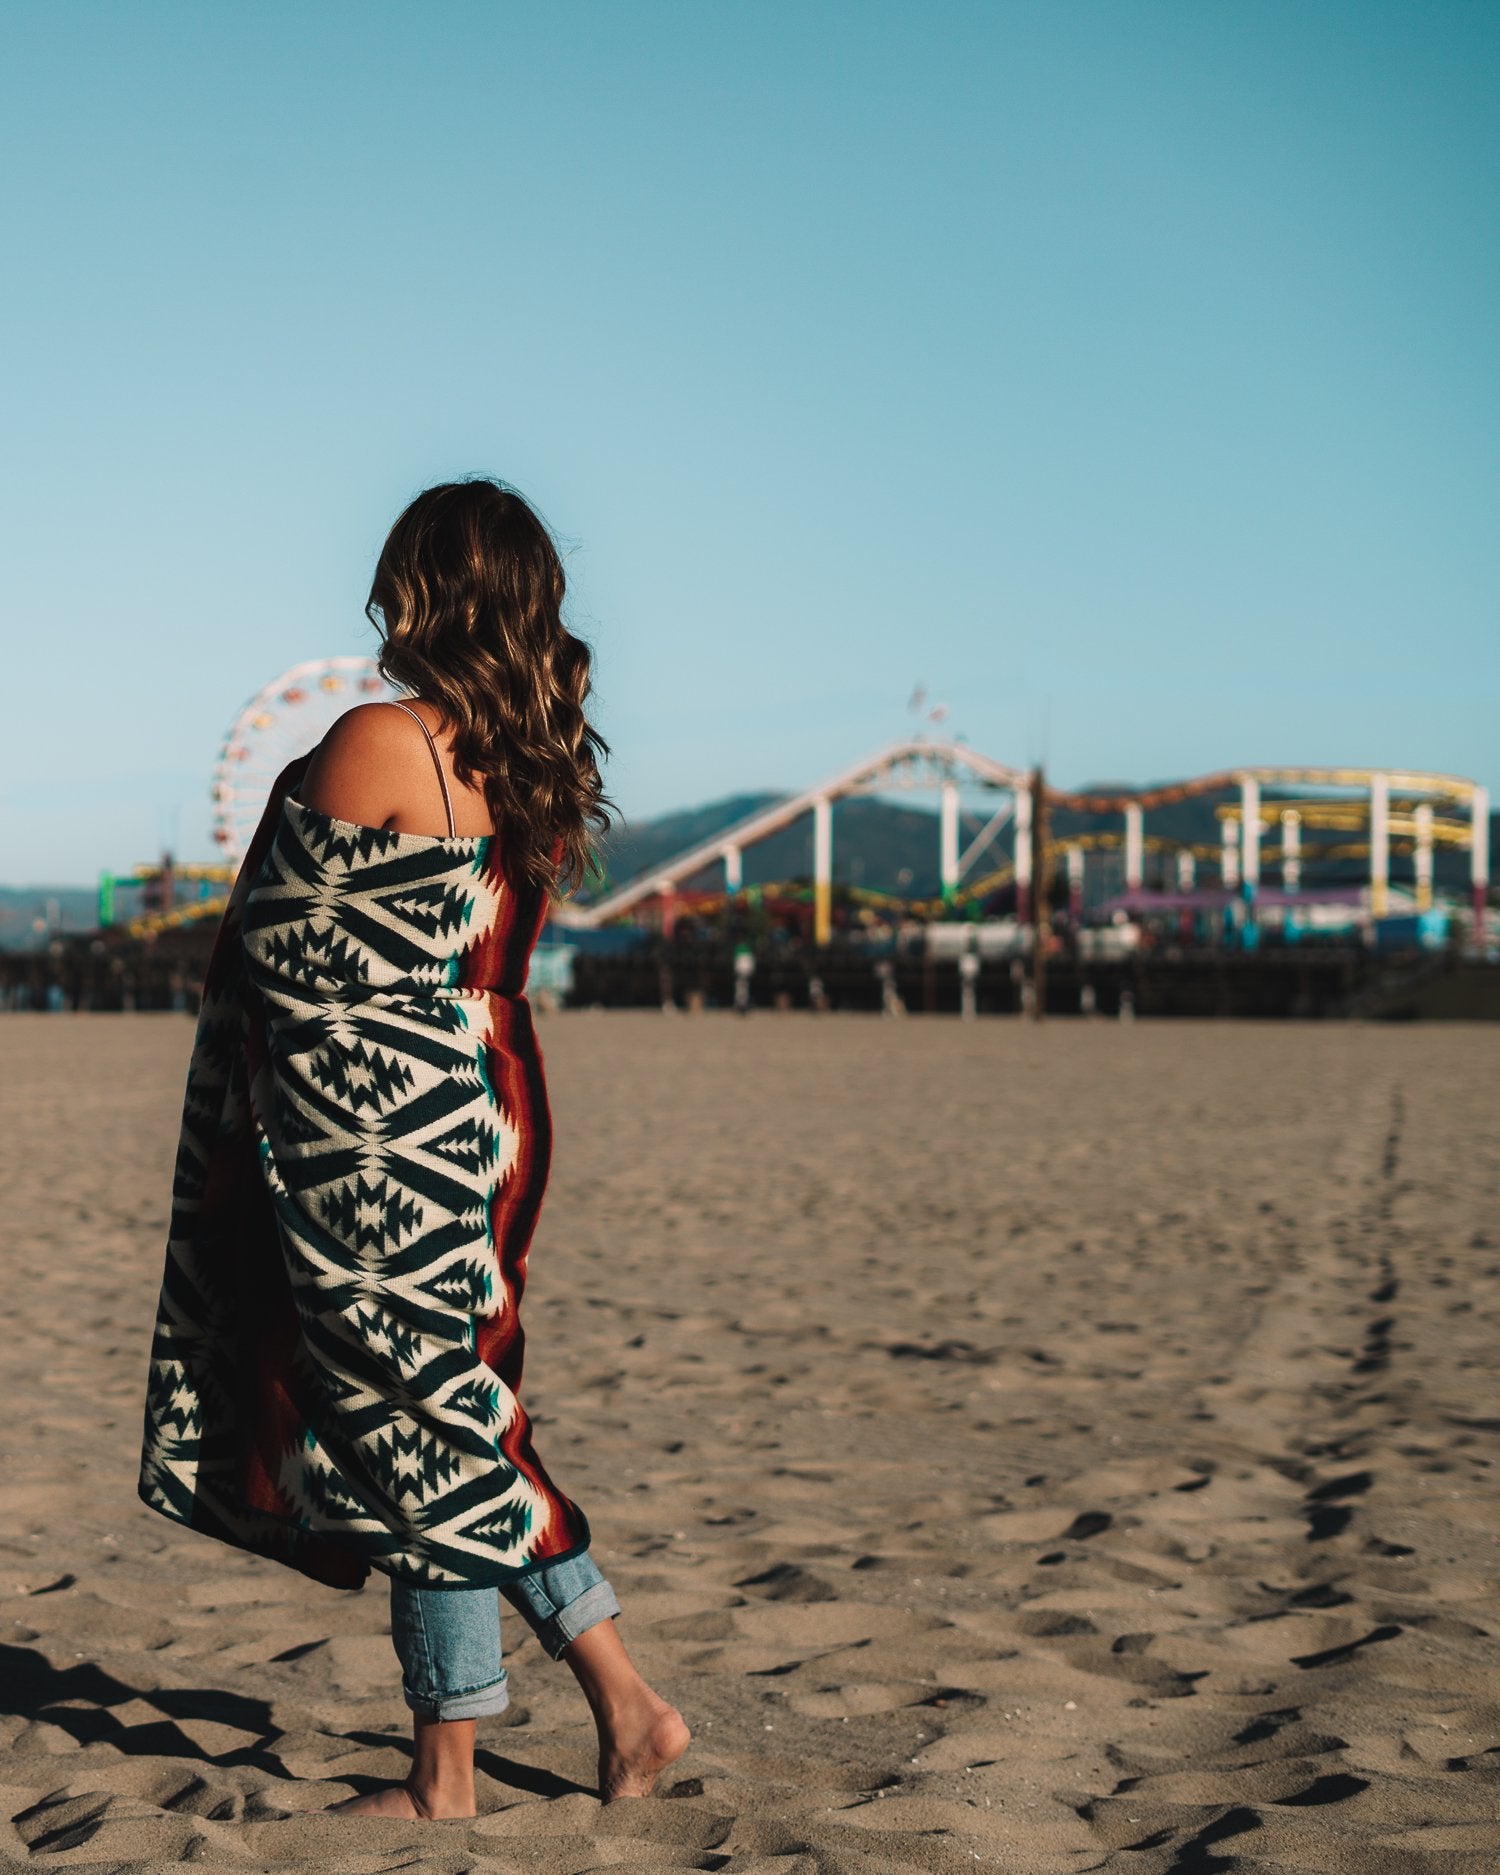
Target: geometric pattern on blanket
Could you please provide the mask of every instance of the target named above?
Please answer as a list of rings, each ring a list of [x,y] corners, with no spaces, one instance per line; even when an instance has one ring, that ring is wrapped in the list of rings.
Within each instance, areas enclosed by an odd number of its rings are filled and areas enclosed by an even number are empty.
[[[547,904],[541,893],[513,891],[501,874],[494,836],[428,836],[362,827],[303,805],[292,792],[308,757],[279,775],[214,944],[188,1072],[163,1280],[148,1381],[140,1494],[166,1516],[344,1587],[358,1584],[371,1566],[424,1587],[495,1584],[587,1547],[588,1522],[543,1469],[519,1395],[524,1347],[520,1313],[531,1240],[550,1168],[551,1126],[542,1061],[523,984]]]

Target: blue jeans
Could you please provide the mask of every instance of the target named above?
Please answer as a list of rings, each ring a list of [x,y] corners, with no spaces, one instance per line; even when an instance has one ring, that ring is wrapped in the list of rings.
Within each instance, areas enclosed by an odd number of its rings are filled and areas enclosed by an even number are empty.
[[[391,1634],[403,1674],[403,1691],[407,1706],[422,1717],[440,1720],[474,1719],[503,1711],[509,1703],[506,1670],[502,1664],[499,1596],[494,1588],[424,1589],[391,1579]],[[585,1629],[622,1611],[612,1588],[586,1551],[504,1584],[502,1591],[537,1635],[547,1653],[556,1660]]]

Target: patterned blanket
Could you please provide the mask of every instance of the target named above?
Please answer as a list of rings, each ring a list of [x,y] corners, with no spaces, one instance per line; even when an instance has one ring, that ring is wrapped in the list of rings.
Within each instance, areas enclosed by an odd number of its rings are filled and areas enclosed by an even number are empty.
[[[547,908],[542,894],[514,893],[502,877],[493,836],[430,836],[367,828],[306,807],[293,792],[310,758],[300,756],[279,775],[230,897],[209,963],[185,1090],[165,1266],[150,1360],[139,1494],[162,1515],[338,1586],[357,1587],[372,1567],[426,1587],[495,1584],[587,1546],[587,1520],[542,1469],[519,1397],[524,1342],[519,1316],[530,1242],[548,1176],[551,1134],[542,1060],[524,993],[527,965]]]

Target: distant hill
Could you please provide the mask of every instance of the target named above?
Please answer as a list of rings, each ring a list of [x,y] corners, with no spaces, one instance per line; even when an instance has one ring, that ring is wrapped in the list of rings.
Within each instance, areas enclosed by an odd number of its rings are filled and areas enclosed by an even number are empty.
[[[0,950],[27,950],[39,947],[50,930],[73,933],[97,930],[97,890],[92,887],[62,886],[0,886]]]
[[[939,833],[936,813],[858,797],[833,804],[834,880],[885,892],[927,897],[939,891]],[[732,796],[701,808],[665,815],[615,830],[602,847],[609,873],[604,890],[623,884],[787,797],[780,793]],[[814,863],[811,813],[743,852],[743,880],[748,887],[810,876]],[[689,886],[711,887],[722,883],[722,865],[714,864]]]
[[[602,891],[627,882],[641,873],[670,861],[673,857],[754,813],[758,813],[786,797],[773,791],[731,796],[697,808],[677,810],[645,820],[618,822],[599,846],[608,872]]]

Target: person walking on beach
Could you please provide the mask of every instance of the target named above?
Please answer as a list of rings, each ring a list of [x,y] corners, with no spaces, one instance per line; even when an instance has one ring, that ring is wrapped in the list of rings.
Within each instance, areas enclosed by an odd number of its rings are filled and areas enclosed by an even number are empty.
[[[641,1679],[616,1629],[621,1605],[590,1556],[587,1517],[546,1473],[519,1397],[524,1339],[518,1314],[552,1147],[543,1062],[524,992],[528,962],[551,901],[580,883],[608,814],[596,760],[608,747],[586,721],[590,653],[563,625],[564,570],[548,531],[522,497],[499,482],[479,479],[429,488],[398,519],[383,547],[366,609],[382,634],[379,668],[411,700],[360,704],[279,774],[235,882],[208,965],[184,1100],[165,1265],[150,1359],[139,1495],[163,1516],[339,1587],[358,1587],[374,1568],[389,1577],[392,1635],[415,1731],[408,1779],[333,1806],[343,1812],[426,1818],[474,1815],[474,1722],[508,1705],[498,1590],[577,1678],[597,1722],[601,1798],[643,1797],[690,1740],[680,1713]]]

